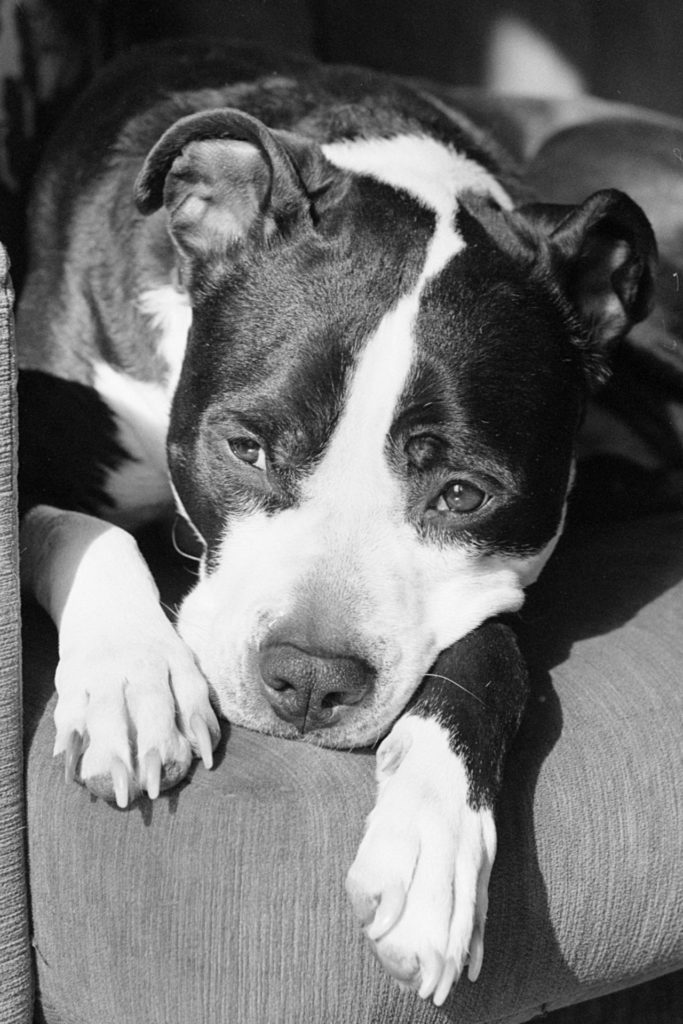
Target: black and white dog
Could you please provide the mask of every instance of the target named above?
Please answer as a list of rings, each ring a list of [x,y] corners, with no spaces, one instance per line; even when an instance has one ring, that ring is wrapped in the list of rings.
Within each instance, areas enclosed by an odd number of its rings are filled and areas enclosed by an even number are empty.
[[[504,756],[525,704],[527,677],[512,631],[499,617],[519,608],[561,535],[573,469],[574,442],[588,381],[601,365],[601,353],[649,311],[655,256],[654,234],[639,207],[620,191],[600,191],[575,207],[530,205],[495,147],[462,116],[419,88],[362,70],[326,67],[202,42],[173,44],[123,60],[87,94],[53,145],[36,192],[31,217],[31,268],[18,316],[22,411],[23,571],[26,584],[60,629],[55,754],[65,753],[67,774],[124,807],[141,790],[153,797],[186,774],[194,751],[209,768],[220,729],[208,698],[234,724],[343,749],[378,742],[378,799],[347,882],[350,898],[384,966],[424,996],[442,1003],[469,956],[469,978],[481,970],[488,881],[497,843],[492,813]],[[171,627],[130,529],[165,514],[173,500],[203,546],[199,578]]]

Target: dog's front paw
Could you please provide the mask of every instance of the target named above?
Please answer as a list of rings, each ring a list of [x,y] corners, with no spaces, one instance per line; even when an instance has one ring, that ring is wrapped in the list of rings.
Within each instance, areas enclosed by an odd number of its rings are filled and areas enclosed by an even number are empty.
[[[400,981],[441,1006],[469,957],[468,978],[475,981],[482,965],[488,883],[496,846],[496,831],[490,809],[473,810],[467,803],[468,784],[462,760],[449,748],[446,731],[434,721],[406,716],[394,728],[378,750],[378,797],[357,855],[347,877],[347,892],[373,949],[386,970]]]
[[[92,792],[124,807],[143,790],[152,798],[181,780],[189,769],[193,751],[200,756],[206,767],[211,767],[220,728],[209,701],[208,686],[192,654],[160,611],[159,619],[121,633],[105,626],[99,637],[88,633],[69,649],[61,651],[56,676],[58,700],[55,712],[56,736],[54,755],[65,753],[65,778],[82,781]]]

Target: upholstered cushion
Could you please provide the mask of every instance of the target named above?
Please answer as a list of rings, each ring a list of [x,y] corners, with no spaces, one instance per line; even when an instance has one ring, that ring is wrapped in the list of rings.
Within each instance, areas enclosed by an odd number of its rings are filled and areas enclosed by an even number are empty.
[[[365,1024],[511,1022],[683,967],[683,813],[681,809],[683,693],[683,517],[629,523],[565,541],[520,615],[534,677],[534,695],[508,767],[499,810],[499,851],[493,875],[484,969],[476,985],[463,979],[442,1011],[422,1002],[386,977],[364,943],[344,896],[343,879],[373,800],[373,762],[369,753],[332,752],[227,727],[215,771],[198,768],[178,790],[120,812],[62,779],[63,765],[52,759],[52,703],[42,712],[54,660],[53,631],[35,610],[27,614],[26,682],[32,703],[28,767],[29,851],[37,968],[47,1024]]]
[[[13,297],[7,254],[0,243],[0,1019],[7,1024],[21,1024],[29,1019],[32,996],[32,984],[26,908],[24,845],[23,772],[21,723],[21,685],[16,472],[17,466],[16,389],[12,318],[11,314]]]

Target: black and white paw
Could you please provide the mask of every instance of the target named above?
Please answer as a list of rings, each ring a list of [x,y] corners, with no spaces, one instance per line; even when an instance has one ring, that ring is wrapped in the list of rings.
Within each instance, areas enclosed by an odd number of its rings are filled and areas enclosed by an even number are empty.
[[[200,756],[206,768],[212,767],[214,750],[221,730],[209,701],[208,686],[191,652],[160,612],[161,618],[125,635],[105,627],[100,636],[86,635],[69,650],[61,650],[56,675],[58,698],[54,717],[56,726],[55,756],[65,753],[65,779],[78,779],[94,793],[125,808],[141,791],[156,799],[160,791],[174,786],[186,775],[194,755]]]
[[[347,892],[374,952],[388,972],[425,999],[430,997],[441,1006],[469,960],[468,978],[475,982],[482,966],[489,879],[496,848],[496,830],[490,809],[473,810],[467,803],[468,785],[463,762],[449,747],[447,733],[435,720],[408,716],[400,720],[377,751],[378,797],[356,857],[347,875]]]

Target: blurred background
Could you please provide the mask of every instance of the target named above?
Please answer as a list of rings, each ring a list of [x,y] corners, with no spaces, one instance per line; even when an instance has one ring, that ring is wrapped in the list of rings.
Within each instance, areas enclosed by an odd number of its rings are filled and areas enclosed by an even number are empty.
[[[572,96],[583,92],[654,108],[676,115],[683,114],[683,76],[680,51],[683,34],[683,0],[420,0],[281,0],[145,0],[0,0],[0,227],[20,275],[20,248],[26,192],[45,140],[70,101],[106,60],[134,43],[200,32],[256,41],[309,54],[326,61],[359,63],[379,69],[528,95]]]

